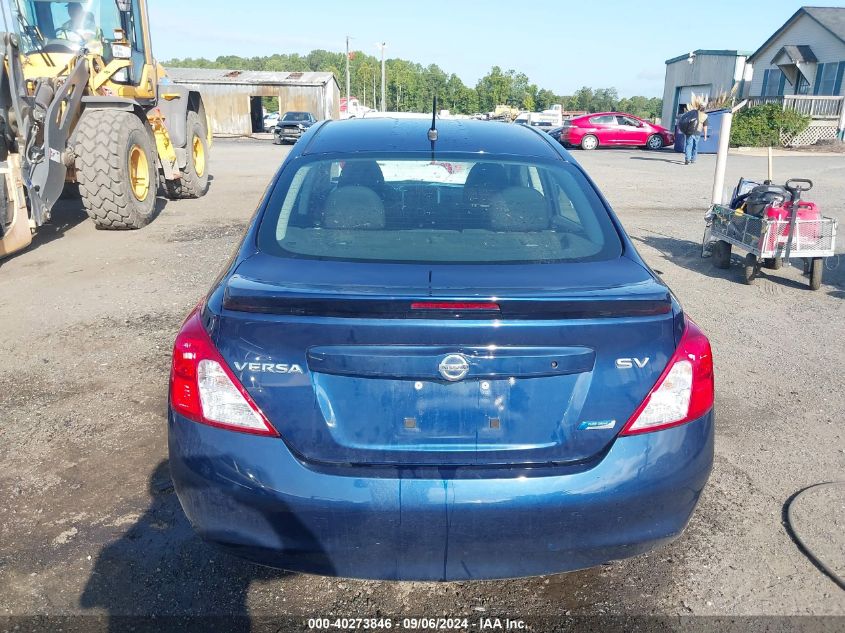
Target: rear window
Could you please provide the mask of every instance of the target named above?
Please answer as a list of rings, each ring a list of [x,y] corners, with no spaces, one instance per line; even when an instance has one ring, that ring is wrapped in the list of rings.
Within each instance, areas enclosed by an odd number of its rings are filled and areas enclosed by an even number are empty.
[[[608,260],[621,256],[621,240],[594,189],[578,170],[568,163],[535,163],[489,160],[478,161],[439,156],[436,160],[417,158],[361,158],[296,161],[287,166],[271,196],[259,232],[259,248],[264,252],[284,257],[350,261],[379,261],[397,263],[541,263]]]

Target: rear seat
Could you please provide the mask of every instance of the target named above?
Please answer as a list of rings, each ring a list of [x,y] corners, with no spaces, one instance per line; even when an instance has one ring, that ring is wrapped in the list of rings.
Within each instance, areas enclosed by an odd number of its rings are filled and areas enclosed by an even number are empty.
[[[530,187],[509,187],[499,193],[493,194],[489,210],[490,216],[490,228],[497,232],[539,232],[550,228],[550,215],[547,201],[543,194]]]
[[[331,192],[326,200],[323,216],[323,227],[328,229],[347,230],[379,230],[385,228],[385,212],[384,205],[378,194],[368,187],[353,185],[339,188]]]

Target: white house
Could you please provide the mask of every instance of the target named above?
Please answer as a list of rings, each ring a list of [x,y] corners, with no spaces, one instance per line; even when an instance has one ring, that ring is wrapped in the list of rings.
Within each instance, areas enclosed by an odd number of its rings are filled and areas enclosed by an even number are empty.
[[[782,140],[793,145],[813,144],[819,140],[845,137],[845,36],[845,7],[802,7],[756,51],[747,60],[753,67],[753,77],[748,95],[752,104],[767,102],[781,103],[784,108],[795,110],[811,117],[810,128],[793,138]]]
[[[845,8],[829,7],[802,7],[756,51],[747,60],[753,67],[753,77],[749,93],[751,97],[796,95],[829,96],[845,96],[845,84],[842,79],[845,72]]]

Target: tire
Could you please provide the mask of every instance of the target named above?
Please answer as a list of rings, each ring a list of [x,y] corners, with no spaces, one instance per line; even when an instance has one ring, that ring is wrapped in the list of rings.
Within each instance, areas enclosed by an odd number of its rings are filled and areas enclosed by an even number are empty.
[[[776,270],[781,270],[783,263],[783,257],[776,257],[774,258],[766,258],[764,261],[764,265],[767,269]]]
[[[197,112],[189,111],[187,115],[187,143],[186,147],[187,161],[186,165],[182,170],[182,177],[178,180],[169,180],[165,182],[168,198],[175,200],[180,199],[194,199],[203,197],[209,189],[209,156],[207,131]]]
[[[714,266],[720,269],[727,269],[730,267],[731,255],[731,244],[722,240],[714,242],[712,249],[712,257]]]
[[[744,263],[744,274],[743,276],[745,284],[749,285],[753,284],[758,271],[758,261],[756,256],[750,253],[746,255]]]
[[[659,150],[663,148],[664,144],[663,140],[661,136],[657,134],[653,134],[653,135],[649,137],[647,141],[646,146],[649,150]]]
[[[158,181],[153,135],[146,123],[133,113],[119,110],[84,110],[70,141],[76,155],[75,164],[80,195],[87,213],[99,230],[122,230],[139,229],[150,223],[155,216]]]
[[[809,287],[812,290],[817,290],[821,287],[823,268],[823,258],[813,258],[811,261]]]
[[[580,144],[581,149],[589,151],[598,148],[599,142],[596,136],[589,134],[583,137]]]

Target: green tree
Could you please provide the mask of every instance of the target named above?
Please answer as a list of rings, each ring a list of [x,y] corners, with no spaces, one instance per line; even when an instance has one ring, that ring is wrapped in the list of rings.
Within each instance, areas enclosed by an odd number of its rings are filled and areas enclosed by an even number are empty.
[[[548,89],[541,89],[537,92],[536,101],[537,110],[545,110],[556,104],[561,104],[563,100]]]
[[[507,103],[512,91],[512,85],[513,81],[511,76],[503,72],[499,66],[494,66],[489,73],[480,79],[476,86],[480,108],[484,111],[491,111],[498,105]]]
[[[593,98],[590,111],[594,112],[607,111],[611,111],[615,110],[619,99],[617,92],[615,88],[602,88],[594,91]]]
[[[585,86],[576,91],[572,97],[568,105],[568,109],[578,111],[582,111],[593,112],[592,107],[594,96],[592,88],[587,87]]]

